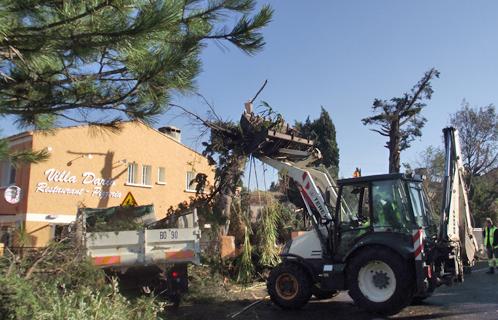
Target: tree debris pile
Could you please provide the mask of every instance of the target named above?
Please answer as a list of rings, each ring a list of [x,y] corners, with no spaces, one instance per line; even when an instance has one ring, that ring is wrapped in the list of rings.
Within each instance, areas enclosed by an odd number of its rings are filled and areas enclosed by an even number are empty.
[[[312,148],[314,144],[312,140],[299,137],[297,130],[287,124],[280,114],[274,114],[268,104],[264,103],[267,108],[267,116],[255,114],[252,109],[252,104],[247,103],[243,114],[240,121],[240,125],[244,136],[245,150],[246,154],[259,154],[271,157],[279,156],[283,156],[282,151],[293,152],[294,155],[306,155]]]
[[[243,185],[242,180],[249,160],[253,157],[267,156],[276,159],[298,161],[310,156],[314,148],[314,140],[300,137],[299,131],[285,122],[282,116],[274,111],[266,102],[262,102],[258,113],[254,112],[252,103],[247,103],[239,122],[222,120],[212,109],[209,120],[203,119],[197,115],[184,110],[188,114],[208,128],[211,138],[203,143],[204,149],[203,154],[215,168],[215,182],[210,186],[201,183],[207,183],[207,179],[196,179],[198,189],[210,192],[200,192],[188,202],[179,204],[178,208],[169,210],[169,215],[176,216],[189,209],[196,208],[198,213],[199,225],[210,224],[211,228],[204,231],[212,239],[217,239],[221,235],[234,235],[240,254],[237,259],[219,260],[215,246],[209,248],[209,255],[213,260],[209,263],[214,266],[221,265],[222,272],[231,278],[247,284],[257,278],[264,278],[267,269],[278,263],[279,243],[283,243],[289,236],[296,219],[300,215],[290,203],[281,204],[275,199],[264,203],[255,221],[253,221],[247,199],[248,191]],[[249,176],[256,172],[249,172]]]
[[[86,231],[91,232],[99,232],[137,230],[145,228],[151,222],[155,221],[154,210],[153,205],[145,205],[147,206],[127,207],[117,206],[103,209],[101,208],[83,208],[79,210],[79,218],[84,219]]]
[[[212,121],[204,121],[204,123],[211,131],[210,141],[203,143],[205,149],[203,153],[208,159],[212,165],[216,164],[215,185],[214,193],[235,194],[235,188],[241,187],[241,180],[247,159],[251,154],[282,158],[302,158],[308,156],[313,148],[314,141],[309,139],[299,137],[298,131],[286,123],[281,115],[275,112],[266,102],[262,102],[263,111],[259,114],[254,113],[252,103],[246,103],[245,110],[242,115],[239,124],[229,121],[223,121],[219,119]]]
[[[109,281],[103,271],[93,266],[80,249],[69,242],[65,241],[60,243],[52,243],[45,249],[20,255],[16,255],[9,251],[5,256],[0,258],[0,319],[20,319],[49,320],[109,319],[123,320],[142,319],[159,319],[164,305],[152,297],[139,297],[131,299],[125,297],[119,291],[117,281],[113,279]]]

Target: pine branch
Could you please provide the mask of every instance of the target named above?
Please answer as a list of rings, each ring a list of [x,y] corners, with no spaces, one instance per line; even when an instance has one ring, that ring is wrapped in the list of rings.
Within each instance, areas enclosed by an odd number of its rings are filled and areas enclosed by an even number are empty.
[[[84,111],[92,110],[97,112],[122,113],[124,117],[141,119],[145,120],[165,110],[172,91],[189,92],[194,90],[194,81],[201,69],[200,56],[205,41],[223,39],[228,41],[248,54],[252,54],[264,47],[264,40],[260,30],[269,23],[273,11],[267,5],[250,16],[255,7],[255,0],[219,0],[210,2],[178,1],[148,2],[131,2],[83,0],[75,3],[71,2],[66,3],[63,11],[53,4],[39,1],[13,4],[3,12],[14,23],[0,40],[0,59],[7,67],[0,71],[0,102],[1,114],[15,115],[21,125],[35,125],[38,114],[53,114],[80,124],[90,118],[83,116]],[[243,15],[231,29],[225,25],[225,15]],[[66,113],[71,110],[79,110],[82,117]],[[210,107],[213,114],[217,118],[214,108]]]
[[[106,0],[101,3],[91,8],[79,15],[69,18],[65,20],[61,20],[47,25],[46,26],[36,27],[29,27],[25,28],[25,30],[32,31],[45,31],[52,28],[64,25],[66,25],[77,20],[85,17],[89,15],[93,14],[101,9],[112,5],[113,0]]]

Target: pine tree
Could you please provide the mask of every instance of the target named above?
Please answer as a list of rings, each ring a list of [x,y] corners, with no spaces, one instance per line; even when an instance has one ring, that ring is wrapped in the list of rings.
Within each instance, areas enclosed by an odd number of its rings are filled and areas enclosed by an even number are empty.
[[[404,93],[402,97],[395,97],[388,100],[375,99],[372,108],[375,115],[361,120],[364,125],[370,125],[379,126],[381,129],[371,129],[371,130],[389,138],[385,146],[389,151],[389,173],[396,173],[400,172],[400,152],[410,147],[411,142],[416,138],[422,135],[421,130],[425,124],[426,119],[419,114],[426,105],[423,100],[430,100],[433,92],[431,84],[431,79],[439,77],[439,71],[433,68],[427,72],[417,84],[413,87],[409,93]]]
[[[170,0],[166,1],[112,0],[25,1],[5,0],[0,7],[0,116],[14,115],[19,125],[43,129],[50,128],[59,120],[63,119],[78,123],[116,127],[121,120],[134,119],[150,121],[168,108],[173,93],[185,93],[194,89],[194,81],[201,69],[200,54],[208,41],[229,42],[248,54],[255,54],[265,45],[261,30],[272,18],[272,8],[265,6],[255,12],[255,0],[216,0],[207,2],[198,0]],[[238,19],[232,27],[226,26],[227,17],[233,16]]]

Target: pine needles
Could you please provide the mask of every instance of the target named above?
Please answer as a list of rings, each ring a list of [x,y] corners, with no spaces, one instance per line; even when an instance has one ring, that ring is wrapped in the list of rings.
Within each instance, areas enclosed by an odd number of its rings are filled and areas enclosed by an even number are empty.
[[[115,120],[138,119],[149,122],[166,110],[170,104],[173,94],[195,91],[195,79],[201,71],[201,52],[208,42],[229,43],[250,55],[261,51],[265,44],[262,29],[270,23],[274,11],[266,4],[256,10],[256,0],[182,1],[97,1],[91,0],[65,1],[63,6],[41,1],[10,1],[2,1],[2,13],[0,17],[0,63],[2,67],[0,74],[0,115],[14,115],[19,124],[41,128],[53,126],[59,118],[79,123],[105,124]],[[228,24],[229,20],[235,20],[233,25]]]

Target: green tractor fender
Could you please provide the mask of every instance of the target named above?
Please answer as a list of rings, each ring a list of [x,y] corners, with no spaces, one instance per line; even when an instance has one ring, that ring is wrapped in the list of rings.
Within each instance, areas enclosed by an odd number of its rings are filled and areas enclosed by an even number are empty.
[[[367,247],[374,246],[384,247],[389,249],[397,253],[402,257],[407,260],[413,259],[413,254],[414,250],[411,235],[389,232],[376,232],[360,238],[345,255],[343,261],[346,262],[357,253],[363,249]]]

